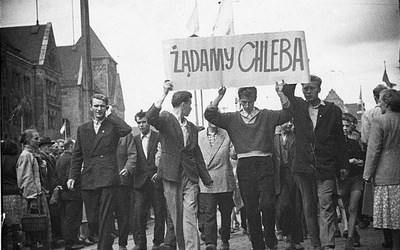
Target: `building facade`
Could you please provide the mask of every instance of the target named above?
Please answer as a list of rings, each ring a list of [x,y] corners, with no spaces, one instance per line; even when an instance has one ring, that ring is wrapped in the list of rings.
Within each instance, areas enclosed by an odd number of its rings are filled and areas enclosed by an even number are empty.
[[[40,134],[48,136],[53,139],[62,138],[59,130],[62,125],[62,106],[60,90],[60,81],[62,74],[61,66],[55,41],[52,25],[50,22],[45,25],[24,26],[0,28],[1,44],[1,76],[2,98],[2,109],[1,120],[2,132],[1,139],[11,138],[17,141],[21,132],[29,128],[36,128]]]

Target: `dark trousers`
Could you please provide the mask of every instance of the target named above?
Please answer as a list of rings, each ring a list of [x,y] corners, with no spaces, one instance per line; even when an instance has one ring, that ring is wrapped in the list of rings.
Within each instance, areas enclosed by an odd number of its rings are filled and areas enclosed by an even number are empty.
[[[114,227],[114,217],[113,215],[115,203],[115,196],[117,188],[115,187],[104,187],[91,190],[82,190],[82,197],[85,204],[88,223],[89,229],[91,233],[98,233],[99,240],[98,243],[98,250],[112,250],[112,245],[114,240],[111,234]],[[97,231],[95,231],[97,226]]]
[[[118,240],[119,246],[126,246],[127,244],[128,237],[130,225],[130,201],[132,189],[132,187],[120,185],[117,189],[115,212],[116,217],[118,226]]]
[[[221,238],[222,242],[228,242],[230,238],[230,232],[231,216],[232,210],[234,206],[233,198],[233,192],[225,192],[223,193],[200,193],[200,207],[202,211],[203,217],[203,230],[205,237],[205,243],[217,245],[217,205],[221,214]]]
[[[248,229],[250,233],[253,250],[261,250],[265,249],[265,244],[270,248],[274,248],[277,242],[275,234],[275,194],[274,171],[274,166],[271,157],[249,157],[245,158],[240,158],[238,162],[237,174],[239,186],[246,209],[248,221]],[[264,228],[264,234],[263,235],[262,225]],[[265,243],[264,240],[264,235],[265,233]]]
[[[164,242],[165,219],[166,215],[166,206],[162,188],[155,188],[149,177],[145,183],[140,189],[135,189],[135,196],[134,221],[134,230],[133,235],[135,244],[141,248],[146,249],[147,242],[146,237],[146,229],[148,214],[150,207],[152,206],[154,210],[155,220],[154,233],[154,237],[153,241],[154,245],[159,245]]]
[[[62,200],[60,205],[63,229],[63,235],[66,242],[66,246],[69,247],[75,244],[79,239],[79,232],[80,226],[82,222],[82,216],[83,204],[82,200]]]
[[[281,170],[281,177],[280,181],[281,185],[281,190],[279,195],[277,199],[276,221],[277,229],[282,230],[283,236],[291,236],[292,242],[296,243],[303,242],[302,221],[303,215],[301,194],[299,189],[291,173],[291,169],[285,168]]]

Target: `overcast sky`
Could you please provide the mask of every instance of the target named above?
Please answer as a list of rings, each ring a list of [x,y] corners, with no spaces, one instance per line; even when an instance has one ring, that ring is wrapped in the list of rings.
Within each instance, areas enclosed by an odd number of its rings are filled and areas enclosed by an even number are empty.
[[[382,82],[385,60],[389,79],[400,86],[399,58],[400,38],[399,0],[288,0],[284,1],[274,0],[233,0],[234,22],[235,34],[246,34],[298,30],[304,30],[305,34],[311,73],[320,76],[323,81],[321,98],[325,98],[330,89],[334,89],[346,103],[353,103],[358,101],[360,86],[367,109],[373,107],[372,89]],[[123,90],[126,109],[126,121],[135,127],[133,115],[141,109],[146,110],[161,95],[164,76],[164,67],[162,49],[162,40],[189,37],[190,33],[185,27],[194,7],[194,0],[137,0],[133,1],[119,0],[89,0],[90,24],[110,54],[117,62]],[[71,45],[80,38],[80,0],[39,0],[39,21],[41,25],[52,21],[57,46]],[[1,10],[0,23],[1,27],[31,25],[36,23],[36,13],[35,0],[1,0]],[[219,5],[217,0],[198,0],[200,28],[200,36],[210,36],[218,13]],[[280,105],[272,86],[258,87],[260,91],[256,105],[260,108],[280,109]],[[231,111],[235,110],[234,99],[237,89],[228,89],[227,95],[221,104]],[[203,91],[204,103],[208,103],[217,95],[217,90]],[[171,108],[169,98],[164,105],[165,110]]]

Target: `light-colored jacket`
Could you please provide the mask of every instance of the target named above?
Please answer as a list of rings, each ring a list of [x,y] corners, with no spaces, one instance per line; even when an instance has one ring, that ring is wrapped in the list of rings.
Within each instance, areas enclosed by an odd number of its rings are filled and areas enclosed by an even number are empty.
[[[199,134],[199,145],[202,152],[207,169],[211,177],[214,182],[212,188],[206,188],[203,183],[199,183],[201,193],[214,193],[233,192],[236,188],[235,180],[233,170],[230,159],[235,153],[234,150],[233,145],[226,131],[220,128],[219,128],[216,134],[216,138],[212,148],[208,138],[207,129],[202,130]]]
[[[400,113],[388,111],[381,116],[375,117],[372,122],[368,143],[366,161],[363,178],[367,180],[373,177],[375,185],[395,185],[400,184]]]
[[[23,151],[18,159],[17,166],[17,183],[22,192],[22,196],[27,199],[36,199],[42,191],[42,186],[41,186],[39,169],[40,167],[37,159],[35,156],[35,150],[31,147],[26,145]]]

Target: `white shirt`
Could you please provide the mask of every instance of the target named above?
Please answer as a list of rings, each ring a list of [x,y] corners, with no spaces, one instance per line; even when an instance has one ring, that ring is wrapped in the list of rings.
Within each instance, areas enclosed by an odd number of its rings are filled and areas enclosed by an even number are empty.
[[[184,147],[186,147],[189,134],[188,135],[187,119],[185,117],[179,118],[175,113],[174,115],[178,121],[181,127],[181,128],[183,135],[184,143]]]
[[[317,121],[318,113],[318,108],[322,105],[327,105],[322,101],[324,100],[320,100],[320,103],[318,105],[314,106],[313,107],[310,103],[308,109],[310,118],[311,118],[313,125],[313,129],[315,129]]]
[[[104,120],[104,119],[100,121],[95,121],[97,120],[93,119],[94,129],[96,134],[98,133],[99,129],[100,128],[102,123]]]
[[[147,157],[148,145],[151,132],[151,130],[145,135],[141,133],[142,146],[143,150],[143,151],[147,159]]]

